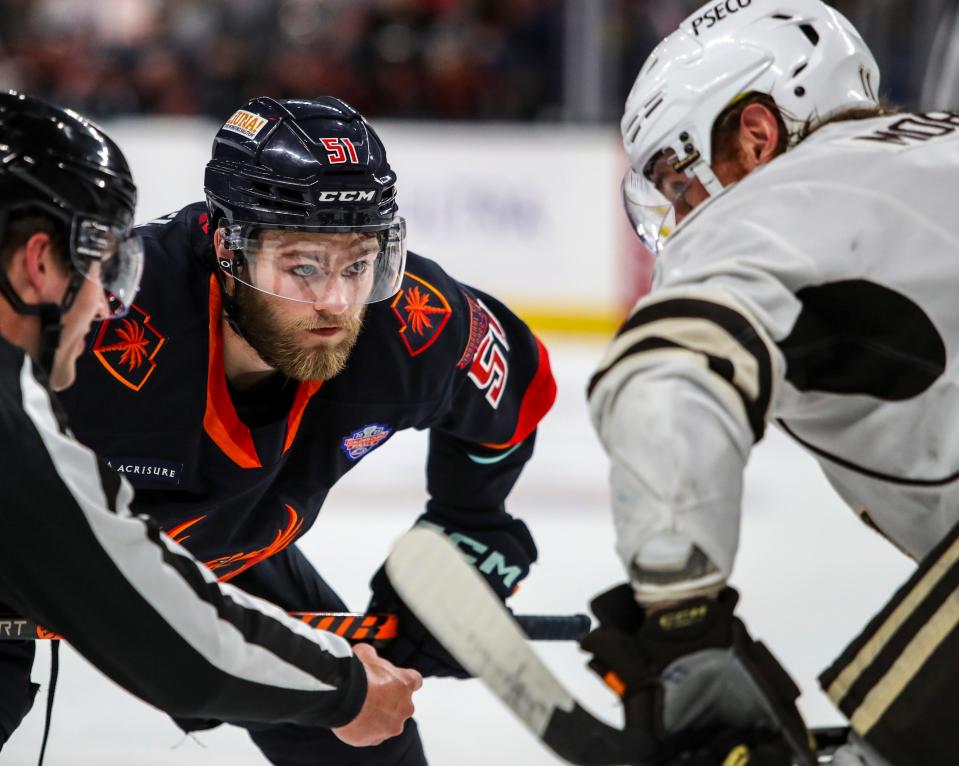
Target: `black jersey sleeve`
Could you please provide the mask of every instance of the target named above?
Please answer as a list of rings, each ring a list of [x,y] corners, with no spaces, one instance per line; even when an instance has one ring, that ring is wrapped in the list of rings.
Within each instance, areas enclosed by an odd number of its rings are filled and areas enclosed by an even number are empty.
[[[2,343],[0,358],[0,451],[6,486],[0,513],[0,600],[66,638],[78,651],[113,680],[150,703],[174,715],[339,727],[356,717],[366,696],[366,673],[344,640],[291,620],[276,607],[216,581],[215,576],[164,535],[154,523],[129,511],[132,488],[67,431],[55,400],[33,374],[29,359]]]
[[[524,323],[498,300],[476,289],[460,286],[469,319],[465,340],[453,376],[451,395],[442,414],[431,427],[427,473],[430,498],[428,509],[441,512],[445,509],[503,510],[505,501],[526,462],[532,455],[537,426],[554,402],[556,389],[546,348]]]

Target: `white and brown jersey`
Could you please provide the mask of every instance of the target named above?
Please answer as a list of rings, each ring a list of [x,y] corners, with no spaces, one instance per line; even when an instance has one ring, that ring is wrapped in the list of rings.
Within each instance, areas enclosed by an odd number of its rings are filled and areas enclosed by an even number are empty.
[[[844,499],[908,554],[921,559],[959,519],[959,331],[955,284],[959,281],[959,222],[954,203],[955,180],[959,174],[959,113],[937,112],[832,124],[693,212],[671,238],[659,260],[653,292],[639,302],[612,345],[589,386],[593,418],[613,461],[613,494],[621,555],[629,565],[647,545],[655,554],[658,540],[678,535],[700,550],[728,577],[737,545],[743,468],[752,444],[762,437],[766,424],[773,421],[816,456],[828,478]]]

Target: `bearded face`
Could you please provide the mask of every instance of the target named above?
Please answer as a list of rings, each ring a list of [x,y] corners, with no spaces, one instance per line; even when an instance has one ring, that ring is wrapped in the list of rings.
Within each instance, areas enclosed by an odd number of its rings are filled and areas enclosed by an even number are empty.
[[[329,380],[343,370],[362,328],[366,306],[362,305],[338,313],[315,310],[312,306],[275,297],[235,282],[235,303],[237,310],[237,323],[244,338],[264,362],[293,380]]]

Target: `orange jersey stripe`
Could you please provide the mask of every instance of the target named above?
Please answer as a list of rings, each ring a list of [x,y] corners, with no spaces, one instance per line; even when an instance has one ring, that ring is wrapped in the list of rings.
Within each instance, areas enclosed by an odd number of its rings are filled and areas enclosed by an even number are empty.
[[[287,423],[287,432],[284,445],[283,452],[288,451],[294,441],[305,410],[312,397],[324,383],[321,379],[316,381],[304,381],[299,384]]]
[[[262,464],[257,454],[249,429],[240,421],[228,391],[224,368],[221,320],[221,302],[220,289],[214,275],[210,277],[208,370],[206,411],[204,417],[204,429],[221,450],[237,465],[244,468],[261,468]]]

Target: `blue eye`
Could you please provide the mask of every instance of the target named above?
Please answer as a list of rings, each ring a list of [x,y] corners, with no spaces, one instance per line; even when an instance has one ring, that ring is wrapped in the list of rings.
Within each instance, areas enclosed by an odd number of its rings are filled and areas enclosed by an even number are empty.
[[[350,277],[355,276],[359,276],[366,272],[370,265],[368,261],[357,261],[350,265],[344,272],[346,276]]]
[[[301,264],[290,269],[291,273],[297,276],[306,278],[314,276],[317,272],[316,266],[308,264]]]

